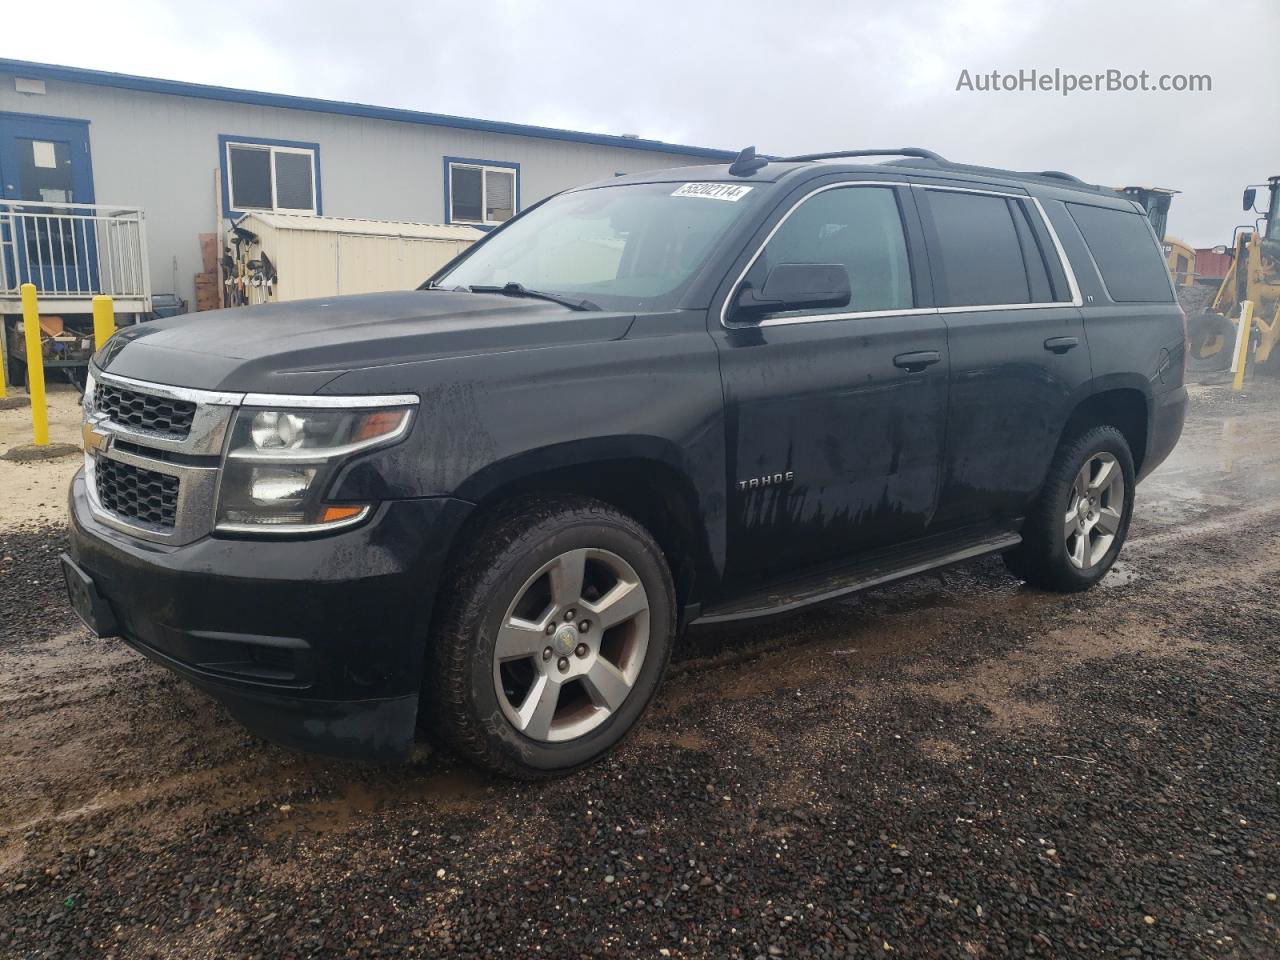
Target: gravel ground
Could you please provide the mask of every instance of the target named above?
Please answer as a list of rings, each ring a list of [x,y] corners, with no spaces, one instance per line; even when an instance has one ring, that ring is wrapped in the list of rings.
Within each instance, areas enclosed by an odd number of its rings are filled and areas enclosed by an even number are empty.
[[[298,756],[245,735],[213,701],[114,642],[89,639],[66,610],[54,561],[63,534],[54,509],[43,526],[0,526],[0,933],[0,957],[934,957],[1274,957],[1280,954],[1280,612],[1274,599],[1280,573],[1280,384],[1259,384],[1244,395],[1196,387],[1188,430],[1175,456],[1141,488],[1130,543],[1114,573],[1089,595],[1065,597],[1024,590],[989,559],[760,625],[692,634],[642,729],[611,759],[571,779],[533,786],[491,781],[434,757],[396,769]]]

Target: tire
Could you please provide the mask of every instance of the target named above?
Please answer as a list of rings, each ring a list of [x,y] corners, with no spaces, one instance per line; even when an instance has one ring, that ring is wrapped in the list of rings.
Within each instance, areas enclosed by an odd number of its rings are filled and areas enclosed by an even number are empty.
[[[440,596],[445,598],[431,643],[424,693],[432,738],[460,758],[507,777],[537,779],[570,773],[601,758],[634,728],[654,695],[669,659],[676,623],[676,601],[671,575],[659,545],[640,523],[604,503],[581,498],[535,498],[516,501],[502,509],[475,533],[455,575]]]
[[[1118,429],[1104,424],[1064,441],[1054,458],[1041,493],[1024,524],[1021,545],[1003,556],[1007,567],[1016,576],[1037,587],[1058,592],[1078,592],[1088,589],[1105,576],[1122,548],[1131,521],[1135,486],[1133,459],[1127,442]],[[1088,465],[1088,477],[1101,479],[1097,489],[1082,482]],[[1085,505],[1080,507],[1081,492],[1086,490]],[[1103,465],[1110,465],[1106,474],[1102,474]]]
[[[1189,351],[1187,361],[1187,370],[1200,373],[1227,370],[1231,364],[1233,347],[1235,343],[1236,329],[1234,324],[1226,318],[1214,313],[1203,313],[1189,319],[1188,324]]]

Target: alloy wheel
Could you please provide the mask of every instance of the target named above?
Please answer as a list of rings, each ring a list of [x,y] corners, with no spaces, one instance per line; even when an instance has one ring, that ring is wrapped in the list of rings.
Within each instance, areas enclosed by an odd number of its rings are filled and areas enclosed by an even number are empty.
[[[563,742],[580,737],[599,727],[623,705],[639,676],[648,648],[650,624],[648,596],[637,572],[625,559],[611,552],[591,547],[566,551],[544,564],[519,590],[505,613],[494,647],[493,676],[498,701],[508,721],[523,735],[539,742]]]
[[[1070,491],[1063,521],[1064,544],[1070,564],[1084,571],[1101,562],[1114,542],[1123,521],[1125,491],[1123,471],[1116,457],[1108,452],[1097,452],[1087,459],[1077,474]]]

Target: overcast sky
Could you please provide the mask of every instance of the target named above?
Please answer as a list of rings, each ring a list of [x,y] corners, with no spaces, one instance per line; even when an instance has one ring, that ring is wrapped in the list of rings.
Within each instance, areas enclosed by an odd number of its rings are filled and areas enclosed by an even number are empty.
[[[1026,169],[1062,169],[1095,183],[1163,185],[1183,191],[1173,204],[1169,231],[1199,247],[1229,242],[1233,226],[1248,219],[1239,209],[1242,186],[1280,173],[1280,125],[1275,106],[1280,0],[1239,0],[1219,5],[1197,0],[825,0],[606,3],[598,0],[466,0],[387,3],[336,0],[227,6],[138,0],[12,4],[6,11],[0,56],[261,90],[731,148],[752,144],[773,153],[911,145],[925,146],[960,161]],[[1039,71],[1209,74],[1212,92],[982,93],[956,90],[962,69],[976,73]]]

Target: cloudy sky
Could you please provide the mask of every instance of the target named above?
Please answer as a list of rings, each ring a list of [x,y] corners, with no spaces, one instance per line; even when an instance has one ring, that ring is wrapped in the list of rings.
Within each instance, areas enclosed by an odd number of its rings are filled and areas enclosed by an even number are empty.
[[[590,0],[470,0],[257,2],[236,8],[146,0],[14,4],[6,13],[0,56],[215,84],[729,148],[753,144],[765,152],[782,153],[875,146],[923,145],[956,160],[1025,169],[1064,169],[1094,183],[1166,185],[1183,191],[1174,202],[1169,231],[1200,247],[1229,241],[1233,226],[1244,221],[1239,202],[1242,185],[1280,173],[1280,125],[1273,104],[1280,1],[1238,0],[1219,6],[1199,0],[797,0],[782,4],[760,0],[654,0],[628,5]],[[1213,84],[1209,92],[976,92],[956,89],[961,74],[1055,70],[1074,73],[1208,74]]]

